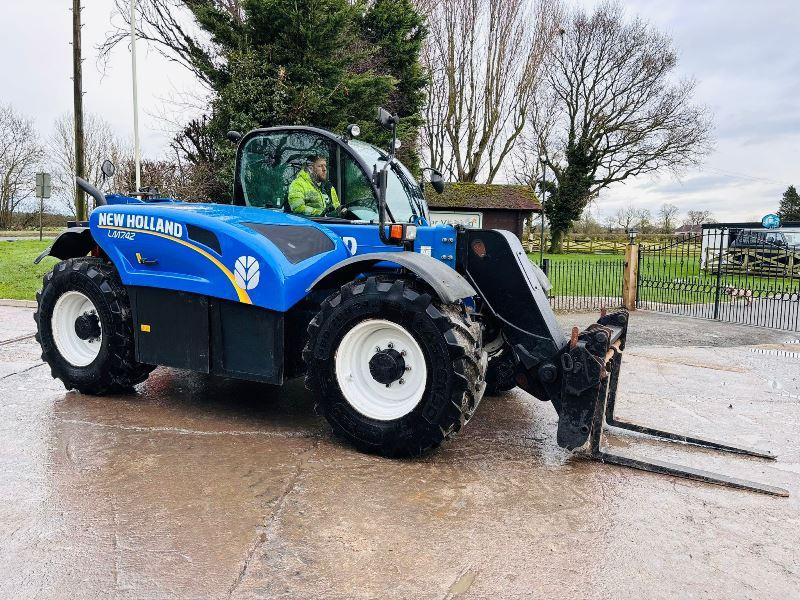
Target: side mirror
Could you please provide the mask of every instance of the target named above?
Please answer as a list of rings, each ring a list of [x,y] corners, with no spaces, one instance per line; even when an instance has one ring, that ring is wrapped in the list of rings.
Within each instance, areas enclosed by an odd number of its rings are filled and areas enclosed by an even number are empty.
[[[435,191],[439,194],[444,193],[445,184],[443,176],[439,171],[435,170],[431,170],[430,182]]]
[[[236,131],[232,130],[227,132],[226,137],[230,142],[235,143],[233,144],[238,143],[241,138],[242,138],[242,134]]]
[[[378,109],[377,120],[381,127],[391,130],[399,123],[399,118],[397,115],[393,115],[388,111],[380,106]]]
[[[101,166],[101,171],[105,178],[111,178],[115,173],[115,167],[113,163],[109,160],[104,160]]]

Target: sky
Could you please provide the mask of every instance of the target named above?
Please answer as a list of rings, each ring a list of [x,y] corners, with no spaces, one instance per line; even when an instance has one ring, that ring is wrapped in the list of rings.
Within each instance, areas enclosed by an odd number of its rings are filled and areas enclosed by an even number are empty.
[[[697,79],[696,100],[712,109],[715,125],[715,148],[700,168],[685,172],[679,180],[669,175],[638,178],[603,191],[591,210],[601,219],[630,204],[656,212],[663,203],[675,204],[682,210],[710,210],[719,221],[750,221],[776,210],[781,195],[789,184],[800,185],[800,36],[797,32],[800,4],[797,0],[629,0],[622,3],[630,15],[638,14],[672,37],[679,54],[678,75]],[[0,69],[6,81],[0,90],[0,103],[11,103],[17,110],[34,119],[43,138],[50,134],[55,118],[72,110],[70,0],[3,1],[4,34],[0,39]],[[84,110],[102,116],[123,139],[132,140],[132,111],[129,45],[119,44],[105,69],[99,68],[96,48],[110,30],[114,7],[113,0],[83,0]],[[189,73],[142,43],[138,47],[140,122],[143,156],[156,159],[165,154],[174,127],[164,118],[176,115],[175,98],[200,106],[204,105],[206,94]],[[600,0],[577,0],[589,9]]]

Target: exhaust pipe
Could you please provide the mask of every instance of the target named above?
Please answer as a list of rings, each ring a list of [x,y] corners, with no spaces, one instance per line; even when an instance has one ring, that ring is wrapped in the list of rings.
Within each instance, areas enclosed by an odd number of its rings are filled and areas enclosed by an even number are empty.
[[[95,202],[95,207],[108,205],[104,194],[89,182],[82,178],[76,176],[75,180],[78,187],[90,196],[94,198]]]

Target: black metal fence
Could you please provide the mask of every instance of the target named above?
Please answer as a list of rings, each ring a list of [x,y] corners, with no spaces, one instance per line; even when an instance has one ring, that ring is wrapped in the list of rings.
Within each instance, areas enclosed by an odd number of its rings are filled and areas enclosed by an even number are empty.
[[[665,245],[640,246],[637,291],[637,306],[644,309],[796,331],[800,329],[800,239],[795,246],[792,235],[760,229],[715,226],[704,228],[703,233],[692,234]]]
[[[550,295],[551,306],[557,311],[599,310],[603,308],[614,308],[622,305],[622,293],[624,261],[622,257],[605,257],[598,259],[591,257],[565,257],[544,259],[543,269],[553,285]]]

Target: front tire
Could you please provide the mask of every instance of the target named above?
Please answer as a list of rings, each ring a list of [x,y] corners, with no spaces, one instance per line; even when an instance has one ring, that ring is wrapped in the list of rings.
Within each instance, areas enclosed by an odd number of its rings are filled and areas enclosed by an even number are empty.
[[[334,432],[362,450],[388,456],[417,456],[453,437],[473,415],[483,395],[487,361],[481,346],[480,328],[462,306],[442,303],[403,280],[383,281],[371,276],[366,280],[347,284],[323,302],[320,311],[308,326],[309,341],[303,353],[307,368],[306,385],[316,394],[319,410],[332,426]]]
[[[59,262],[43,279],[43,288],[37,295],[38,311],[33,315],[38,327],[36,337],[42,349],[42,359],[50,365],[52,376],[61,380],[67,389],[76,389],[85,394],[101,394],[126,390],[145,380],[154,367],[137,362],[135,358],[132,316],[127,293],[112,265],[98,258],[81,257]]]

